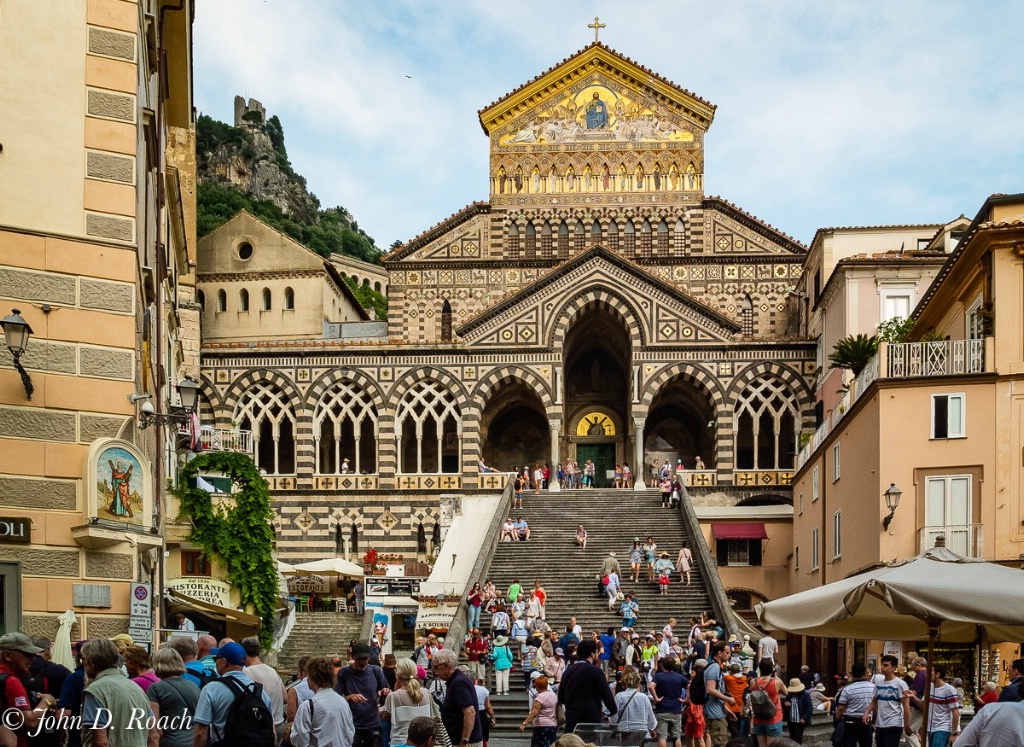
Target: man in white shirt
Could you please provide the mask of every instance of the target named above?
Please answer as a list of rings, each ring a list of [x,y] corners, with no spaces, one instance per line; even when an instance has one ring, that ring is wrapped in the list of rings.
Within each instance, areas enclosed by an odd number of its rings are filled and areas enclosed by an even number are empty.
[[[279,742],[283,736],[285,721],[285,712],[284,708],[285,692],[283,681],[277,671],[268,665],[262,663],[259,656],[260,648],[258,639],[254,637],[247,637],[240,642],[246,654],[246,665],[243,673],[252,681],[261,683],[271,702],[271,710]]]
[[[876,747],[898,747],[902,732],[909,736],[913,733],[910,722],[909,687],[903,680],[895,676],[895,671],[899,664],[898,657],[891,655],[884,655],[881,660],[881,674],[873,677],[874,695],[868,710],[863,717],[864,723],[871,723],[874,716]]]
[[[770,659],[775,663],[779,646],[778,642],[771,634],[772,631],[766,631],[766,635],[759,640],[758,645],[758,664],[763,659]]]
[[[932,735],[932,744],[948,744],[951,738],[955,738],[960,732],[960,705],[959,695],[956,688],[944,681],[948,670],[945,665],[935,664],[932,668],[932,683],[929,696],[928,730]],[[910,696],[920,705],[924,705],[921,700],[912,695]],[[944,734],[946,741],[942,742]]]
[[[988,704],[978,712],[955,741],[956,747],[1019,747],[1024,733],[1024,702],[999,702]]]

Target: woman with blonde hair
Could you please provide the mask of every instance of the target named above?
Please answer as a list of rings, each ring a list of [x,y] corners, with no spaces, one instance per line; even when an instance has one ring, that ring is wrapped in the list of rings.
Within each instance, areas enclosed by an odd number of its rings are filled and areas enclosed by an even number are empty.
[[[391,720],[391,734],[390,743],[392,747],[406,744],[409,725],[413,719],[420,716],[432,717],[430,695],[424,690],[417,676],[417,666],[411,659],[403,658],[396,662],[396,689],[389,693],[380,714],[381,720]]]
[[[619,731],[647,731],[653,739],[657,737],[657,719],[654,713],[650,698],[640,690],[642,682],[640,675],[634,667],[627,665],[623,670],[621,677],[616,687],[615,701],[617,709],[616,715],[612,717],[612,722],[618,724]]]

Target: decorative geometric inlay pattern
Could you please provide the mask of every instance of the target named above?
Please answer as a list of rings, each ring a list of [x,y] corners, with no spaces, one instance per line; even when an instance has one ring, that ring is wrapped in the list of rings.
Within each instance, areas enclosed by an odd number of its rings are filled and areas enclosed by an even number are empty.
[[[399,524],[398,519],[391,513],[389,509],[386,508],[378,517],[375,522],[379,526],[387,533],[390,533],[393,528]]]
[[[294,520],[295,525],[299,527],[302,531],[307,532],[316,523],[314,518],[305,508]]]
[[[722,362],[718,364],[718,372],[719,376],[731,376],[733,372],[733,364],[730,362]]]

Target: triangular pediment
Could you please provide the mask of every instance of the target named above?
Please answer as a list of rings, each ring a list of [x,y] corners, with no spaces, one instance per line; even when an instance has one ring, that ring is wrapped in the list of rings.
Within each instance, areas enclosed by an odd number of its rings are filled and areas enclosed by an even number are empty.
[[[701,137],[711,124],[715,109],[713,105],[605,46],[596,42],[480,111],[480,122],[486,133],[503,146],[521,143],[554,144],[589,140],[690,142]]]
[[[598,297],[617,308],[639,331],[645,346],[674,346],[698,343],[726,343],[741,329],[737,323],[625,259],[598,245],[559,266],[545,276],[523,288],[460,327],[456,332],[469,347],[548,347],[551,343],[553,331],[577,300]]]

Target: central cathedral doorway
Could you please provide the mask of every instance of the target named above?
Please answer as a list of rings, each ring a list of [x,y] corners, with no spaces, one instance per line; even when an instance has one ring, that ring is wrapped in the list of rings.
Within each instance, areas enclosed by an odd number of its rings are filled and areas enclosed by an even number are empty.
[[[612,481],[607,478],[608,471],[614,471],[615,466],[616,448],[615,443],[577,443],[577,463],[582,467],[588,459],[594,462],[595,468],[594,487],[599,488],[612,487]]]

